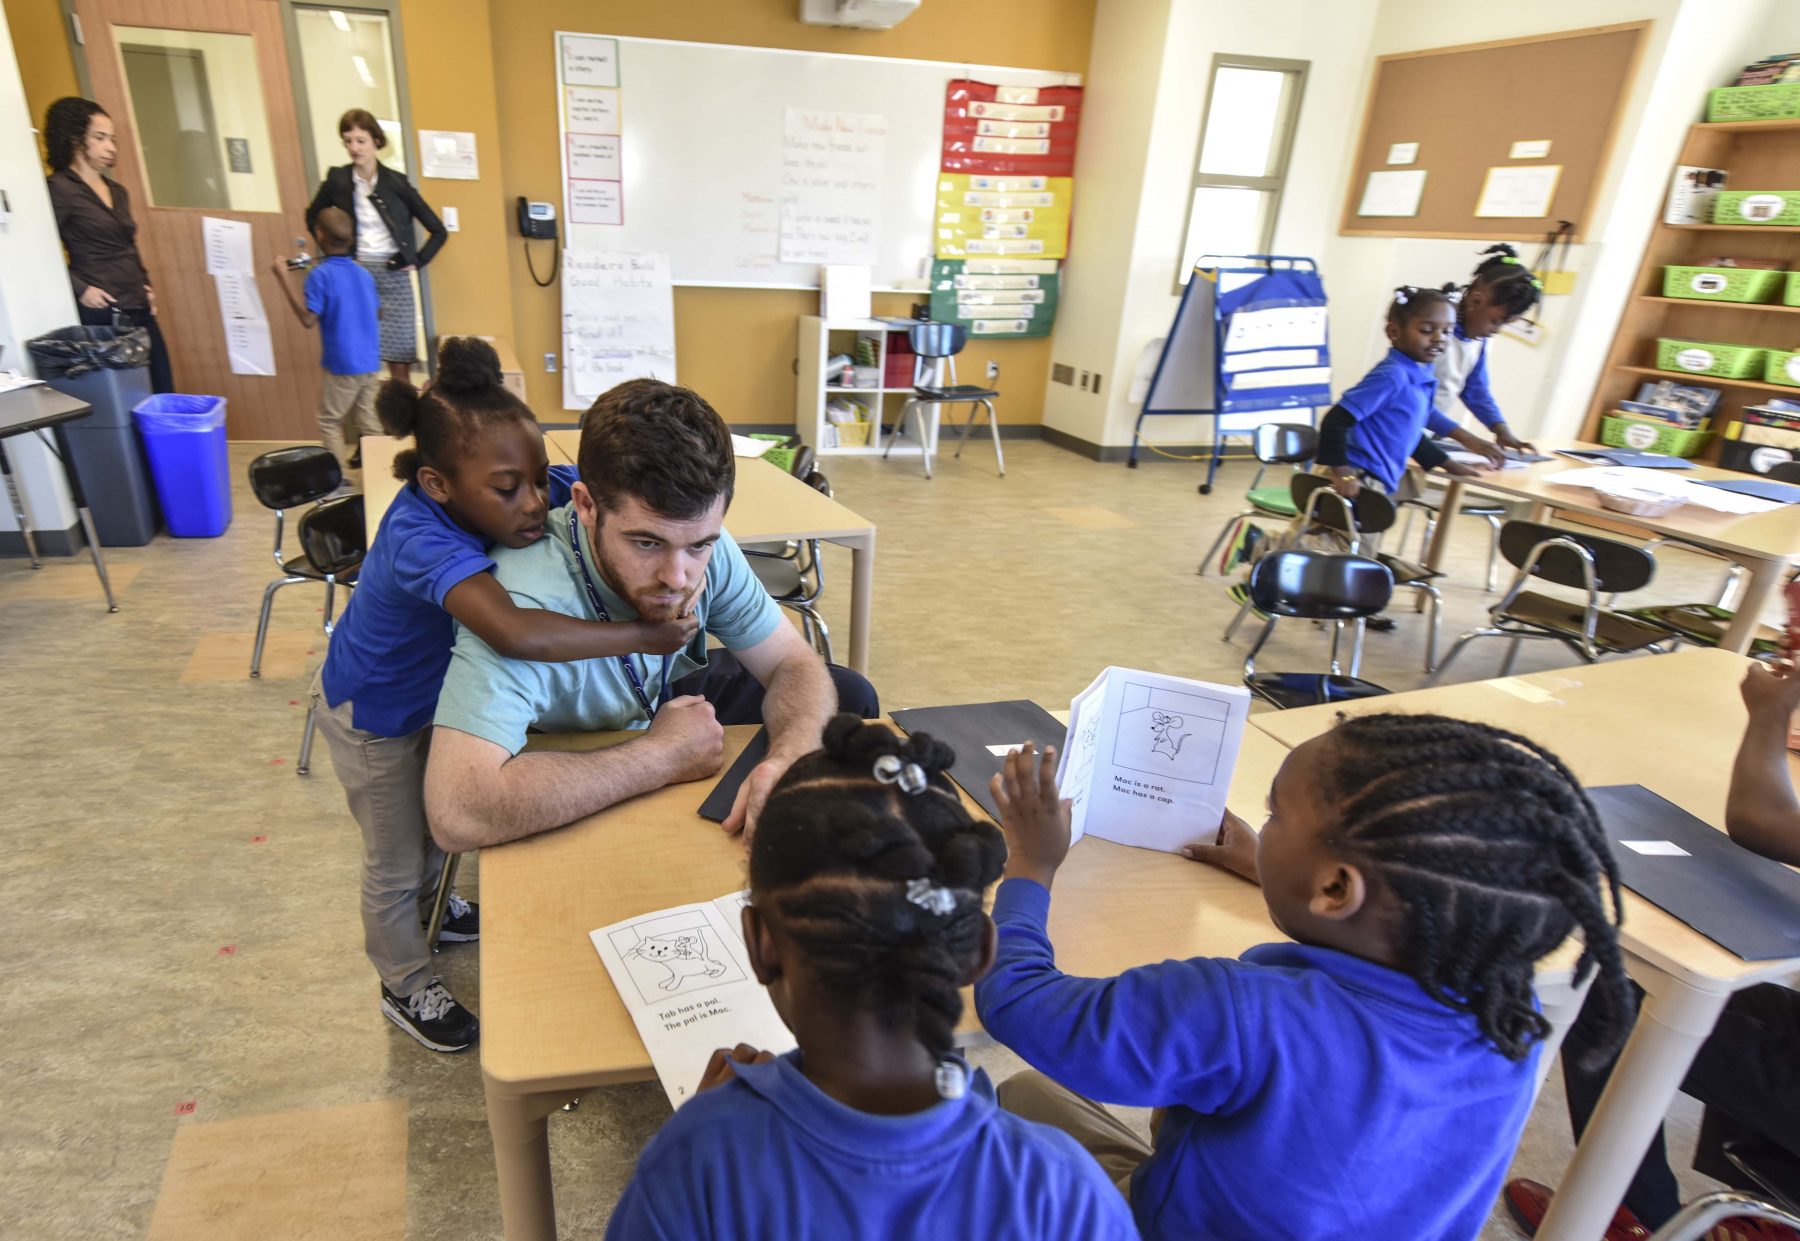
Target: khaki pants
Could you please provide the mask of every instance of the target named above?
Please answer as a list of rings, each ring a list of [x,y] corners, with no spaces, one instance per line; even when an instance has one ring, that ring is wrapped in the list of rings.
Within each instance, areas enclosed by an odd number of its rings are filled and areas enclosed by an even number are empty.
[[[378,388],[384,376],[378,372],[354,375],[340,375],[327,371],[322,374],[318,420],[321,442],[337,459],[347,478],[351,474],[353,457],[361,465],[357,455],[361,436],[382,434],[374,404]]]
[[[1002,1082],[997,1090],[998,1101],[1004,1109],[1027,1120],[1051,1126],[1069,1135],[1094,1157],[1108,1177],[1129,1201],[1131,1175],[1154,1151],[1139,1136],[1104,1107],[1069,1090],[1038,1071],[1028,1069]],[[1153,1119],[1152,1128],[1160,1117],[1160,1112]]]
[[[424,923],[428,920],[446,856],[431,838],[424,809],[423,782],[431,730],[430,725],[400,738],[383,737],[354,727],[351,700],[329,707],[317,678],[311,691],[318,710],[317,723],[327,742],[335,770],[363,836],[361,902],[366,954],[390,992],[404,998],[424,986],[434,976]]]

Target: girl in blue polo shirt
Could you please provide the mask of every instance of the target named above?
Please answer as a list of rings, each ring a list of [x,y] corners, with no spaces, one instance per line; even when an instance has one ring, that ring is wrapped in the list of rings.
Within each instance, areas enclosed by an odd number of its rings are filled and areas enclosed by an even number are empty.
[[[1112,1241],[1137,1237],[1126,1204],[1095,1162],[1065,1135],[999,1110],[990,1080],[954,1054],[952,1037],[962,1011],[959,989],[984,971],[993,954],[993,927],[982,906],[983,892],[999,873],[1006,853],[997,829],[970,816],[946,773],[954,757],[945,745],[921,733],[908,738],[843,713],[824,730],[824,748],[794,763],[768,797],[751,845],[743,933],[754,970],[798,1042],[798,1050],[778,1058],[745,1046],[716,1053],[700,1089],[650,1141],[608,1226],[608,1239],[707,1237],[725,1241],[908,1237]]]
[[[461,1051],[477,1041],[478,1022],[432,974],[425,927],[445,857],[431,839],[424,808],[423,781],[433,716],[459,621],[507,658],[558,661],[677,651],[694,635],[693,619],[662,624],[593,622],[553,612],[518,608],[492,575],[491,546],[525,547],[544,535],[548,465],[542,435],[529,408],[503,386],[499,359],[491,344],[462,337],[444,343],[437,382],[423,394],[400,380],[383,385],[376,409],[388,434],[414,437],[415,447],[395,459],[396,475],[407,481],[381,521],[346,610],[336,624],[313,693],[318,722],[363,837],[362,906],[366,951],[380,976],[382,1013],[423,1045],[437,1051]],[[453,896],[439,937],[446,942],[473,941],[480,933],[476,906]]]
[[[992,910],[999,936],[994,967],[974,988],[983,1027],[1036,1069],[1000,1087],[1001,1105],[1062,1128],[1127,1175],[1132,1211],[1146,1240],[1304,1238],[1308,1241],[1471,1241],[1487,1220],[1534,1099],[1536,1058],[1550,1029],[1533,992],[1534,964],[1580,930],[1576,982],[1595,974],[1585,1013],[1606,1056],[1624,1040],[1635,1007],[1617,936],[1619,876],[1593,805],[1562,761],[1524,738],[1482,725],[1432,715],[1355,716],[1293,750],[1274,779],[1260,834],[1227,813],[1215,843],[1182,851],[1260,883],[1272,924],[1293,941],[1254,947],[1237,959],[1164,960],[1109,978],[1072,977],[1058,970],[1048,929],[1053,882],[1070,849],[1069,813],[1054,784],[1055,751],[1014,750],[994,784],[1009,854]],[[1105,1110],[1106,1104],[1166,1108],[1149,1146]]]
[[[1495,445],[1501,450],[1531,452],[1533,446],[1513,434],[1492,392],[1489,379],[1487,342],[1505,326],[1529,312],[1541,300],[1542,282],[1521,262],[1514,247],[1502,242],[1488,248],[1456,303],[1456,322],[1449,340],[1433,366],[1438,384],[1434,396],[1435,408],[1447,417],[1458,399],[1493,436]]]

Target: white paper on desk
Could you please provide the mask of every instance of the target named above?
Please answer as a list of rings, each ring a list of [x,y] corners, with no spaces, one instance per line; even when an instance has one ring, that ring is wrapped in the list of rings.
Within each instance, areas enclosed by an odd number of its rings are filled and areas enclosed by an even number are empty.
[[[1666,470],[1611,466],[1599,466],[1573,469],[1542,476],[1545,482],[1600,491],[1627,489],[1634,493],[1680,499],[1686,504],[1729,515],[1753,515],[1783,507],[1778,502],[1704,486],[1682,477],[1672,477]]]
[[[252,271],[255,265],[253,255],[250,224],[244,222],[207,216],[202,218],[204,247],[207,273],[214,275]]]
[[[775,441],[757,439],[732,433],[734,457],[741,458],[761,458],[775,445]]]
[[[744,1043],[782,1055],[797,1045],[751,970],[741,932],[741,911],[748,894],[739,891],[708,902],[680,906],[630,918],[590,932],[590,937],[634,1023],[673,1108],[693,1097],[714,1049]]]
[[[1448,460],[1485,469],[1493,469],[1491,459],[1483,455],[1464,449],[1443,449]],[[1527,469],[1532,463],[1508,456],[1504,462],[1501,469]]]
[[[1138,847],[1174,852],[1189,844],[1215,841],[1247,719],[1250,694],[1247,689],[1110,666],[1072,701],[1066,742],[1057,775],[1059,791],[1071,800],[1071,841],[1087,834]]]

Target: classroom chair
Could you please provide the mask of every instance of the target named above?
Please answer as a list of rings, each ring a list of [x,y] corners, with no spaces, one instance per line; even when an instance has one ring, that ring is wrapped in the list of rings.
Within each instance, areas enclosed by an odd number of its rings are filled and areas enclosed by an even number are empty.
[[[1252,448],[1260,466],[1245,494],[1246,508],[1227,520],[1200,562],[1197,573],[1203,575],[1237,523],[1259,515],[1280,520],[1292,520],[1298,513],[1286,484],[1263,487],[1262,483],[1270,465],[1285,464],[1295,466],[1295,473],[1316,454],[1318,438],[1316,429],[1307,424],[1267,423],[1256,427]]]
[[[309,445],[279,449],[259,455],[248,466],[250,489],[262,505],[275,511],[275,532],[273,555],[281,575],[265,587],[249,676],[260,677],[260,662],[266,639],[275,593],[287,585],[326,580],[304,554],[291,560],[284,554],[283,545],[286,510],[321,501],[339,488],[344,479],[336,456],[321,446]]]
[[[351,588],[366,552],[364,497],[359,493],[327,501],[304,512],[298,523],[299,540],[308,564],[322,575],[327,591],[322,626],[328,643],[335,626],[332,603],[336,585],[341,583]],[[299,756],[295,769],[298,776],[308,775],[316,721],[317,702],[309,701]]]
[[[1352,502],[1331,488],[1329,479],[1322,475],[1297,472],[1289,481],[1290,496],[1301,517],[1289,530],[1281,545],[1288,548],[1304,534],[1325,532],[1352,554],[1362,554],[1362,541],[1365,536],[1384,533],[1396,523],[1396,508],[1391,498],[1372,488],[1363,488]],[[1387,552],[1376,552],[1371,556],[1391,573],[1395,585],[1415,590],[1428,610],[1427,639],[1423,664],[1428,674],[1436,665],[1441,619],[1442,599],[1435,582],[1442,574]],[[1255,601],[1247,597],[1223,635],[1229,640]],[[1358,635],[1359,651],[1362,633],[1359,625]]]
[[[1280,549],[1258,560],[1250,573],[1249,590],[1252,603],[1268,617],[1243,663],[1243,682],[1254,695],[1282,709],[1385,695],[1389,690],[1359,677],[1362,621],[1384,610],[1391,598],[1395,581],[1390,569],[1373,559],[1356,555]],[[1254,661],[1282,616],[1321,621],[1333,626],[1328,673],[1257,672]],[[1338,657],[1345,623],[1357,623],[1349,674],[1345,676]]]
[[[1746,1217],[1800,1230],[1800,1215],[1788,1212],[1748,1194],[1737,1191],[1717,1191],[1698,1197],[1688,1204],[1671,1220],[1650,1236],[1649,1241],[1699,1241],[1708,1236],[1713,1228],[1727,1220]]]
[[[820,539],[795,542],[745,545],[741,547],[751,568],[775,602],[799,614],[804,635],[827,663],[834,662],[828,627],[816,606],[825,585]],[[796,450],[790,473],[829,498],[833,494],[826,476],[817,469],[815,454],[808,445]]]
[[[936,426],[938,405],[969,402],[969,415],[961,435],[955,455],[958,460],[969,439],[979,410],[985,408],[994,445],[999,476],[1004,477],[1004,460],[993,402],[1000,394],[995,389],[957,383],[954,358],[965,346],[968,332],[960,325],[938,322],[920,322],[908,328],[909,342],[916,356],[913,394],[906,399],[893,432],[888,436],[883,455],[885,460],[896,440],[904,436],[908,413],[913,415],[926,478],[932,478],[931,459],[934,437],[926,422],[925,409],[931,407],[931,428]],[[947,374],[948,384],[940,382]]]
[[[1499,532],[1509,510],[1498,499],[1464,499],[1458,508],[1458,515],[1481,518],[1490,528],[1485,590],[1491,594],[1497,587],[1497,571],[1499,560]],[[1406,516],[1398,540],[1402,550],[1410,532],[1414,512],[1421,509],[1427,514],[1420,549],[1421,560],[1430,545],[1442,512],[1442,493],[1428,493],[1401,503]]]
[[[1661,652],[1676,636],[1666,627],[1605,608],[1600,601],[1602,592],[1628,592],[1643,588],[1654,578],[1655,560],[1645,549],[1614,539],[1526,520],[1504,522],[1501,533],[1501,552],[1519,571],[1503,597],[1490,610],[1491,624],[1461,635],[1426,684],[1432,685],[1472,640],[1501,636],[1511,640],[1498,675],[1510,675],[1519,650],[1526,639],[1557,641],[1590,664],[1604,655],[1644,651]],[[1525,588],[1534,577],[1584,593],[1580,604]]]

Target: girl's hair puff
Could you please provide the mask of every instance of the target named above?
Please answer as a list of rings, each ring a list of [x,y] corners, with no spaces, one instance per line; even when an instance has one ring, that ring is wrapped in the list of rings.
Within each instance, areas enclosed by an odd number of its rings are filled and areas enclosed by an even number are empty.
[[[452,475],[474,441],[493,428],[517,422],[536,422],[530,408],[504,385],[499,357],[491,344],[477,337],[456,337],[445,340],[440,349],[437,378],[422,392],[403,380],[386,380],[376,398],[376,412],[383,428],[389,435],[414,438],[415,446],[398,454],[393,465],[396,478],[411,482],[423,466]]]
[[[1470,290],[1481,289],[1492,302],[1504,308],[1511,317],[1523,316],[1540,302],[1542,293],[1542,282],[1518,257],[1516,248],[1508,244],[1498,243],[1481,252],[1484,257],[1475,269],[1469,286]]]
[[[995,826],[971,817],[946,773],[955,756],[948,746],[924,733],[903,737],[884,726],[841,713],[825,727],[823,748],[797,761],[780,779],[764,805],[750,850],[749,873],[752,903],[781,925],[827,990],[858,1010],[873,1012],[891,1026],[909,1026],[938,1060],[950,1055],[962,1007],[959,987],[979,957],[987,929],[981,894],[999,875],[1005,858],[1004,840]],[[876,776],[877,762],[887,756],[921,768],[924,788],[911,793]]]

